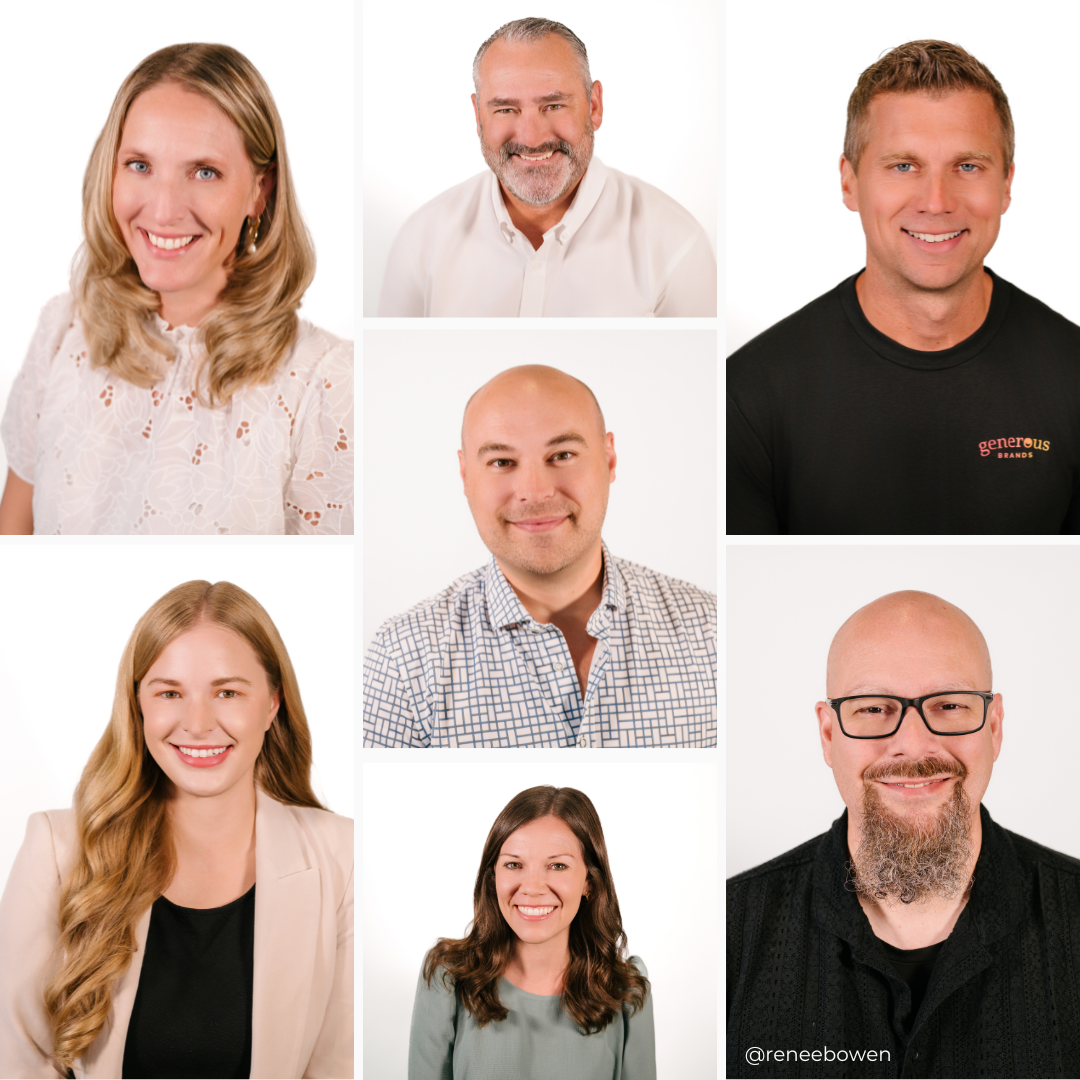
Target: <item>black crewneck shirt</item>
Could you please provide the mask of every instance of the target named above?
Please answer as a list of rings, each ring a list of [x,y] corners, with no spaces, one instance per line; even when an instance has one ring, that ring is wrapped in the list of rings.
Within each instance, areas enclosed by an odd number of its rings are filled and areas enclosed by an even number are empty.
[[[728,360],[728,534],[1039,534],[1080,532],[1080,327],[987,269],[993,281],[992,303],[982,326],[965,341],[941,351],[907,349],[873,327],[862,312],[855,289],[857,274],[740,348]]]
[[[253,966],[255,891],[254,885],[245,895],[221,907],[209,909],[182,908],[161,896],[153,905],[138,987],[126,1038],[122,1074],[123,1078],[249,1078],[252,1041]]]

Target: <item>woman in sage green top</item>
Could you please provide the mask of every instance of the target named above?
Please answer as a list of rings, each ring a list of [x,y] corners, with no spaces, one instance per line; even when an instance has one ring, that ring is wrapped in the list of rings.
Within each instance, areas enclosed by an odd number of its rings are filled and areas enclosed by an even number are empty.
[[[408,1080],[656,1080],[652,998],[644,964],[637,956],[625,960],[626,942],[600,822],[590,799],[577,789],[543,786],[520,792],[500,813],[487,837],[474,890],[474,920],[465,939],[440,939],[427,956],[418,982],[410,1035]]]

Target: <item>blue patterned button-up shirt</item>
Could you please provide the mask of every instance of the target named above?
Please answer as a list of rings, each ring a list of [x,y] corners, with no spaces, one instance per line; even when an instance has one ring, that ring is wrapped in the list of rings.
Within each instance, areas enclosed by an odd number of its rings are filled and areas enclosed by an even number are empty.
[[[578,747],[715,746],[717,738],[716,639],[716,595],[610,555],[603,547],[604,573],[602,601],[587,623],[587,631],[596,641],[584,699],[567,642],[558,627],[533,620],[494,561],[454,582],[448,589],[382,625],[368,652],[364,669],[364,741],[366,746],[501,747],[519,746]]]

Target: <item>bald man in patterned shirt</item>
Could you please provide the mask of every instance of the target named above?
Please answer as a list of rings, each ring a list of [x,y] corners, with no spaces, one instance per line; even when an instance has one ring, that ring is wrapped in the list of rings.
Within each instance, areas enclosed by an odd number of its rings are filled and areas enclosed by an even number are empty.
[[[478,390],[466,404],[459,457],[464,491],[481,538],[492,553],[491,562],[381,627],[366,657],[364,677],[364,737],[366,746],[716,746],[716,595],[612,556],[600,536],[617,462],[614,443],[594,395],[584,383],[553,368],[531,364],[502,372]]]

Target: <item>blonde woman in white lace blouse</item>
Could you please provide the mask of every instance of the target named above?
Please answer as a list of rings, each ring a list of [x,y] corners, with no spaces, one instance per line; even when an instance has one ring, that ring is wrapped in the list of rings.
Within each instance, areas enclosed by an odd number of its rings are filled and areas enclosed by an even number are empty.
[[[226,45],[175,45],[148,56],[124,81],[90,159],[83,186],[84,244],[76,261],[71,292],[47,303],[0,424],[9,470],[0,509],[0,533],[210,533],[353,533],[352,345],[297,318],[302,296],[314,276],[314,252],[293,192],[280,119],[266,83],[246,58]]]

